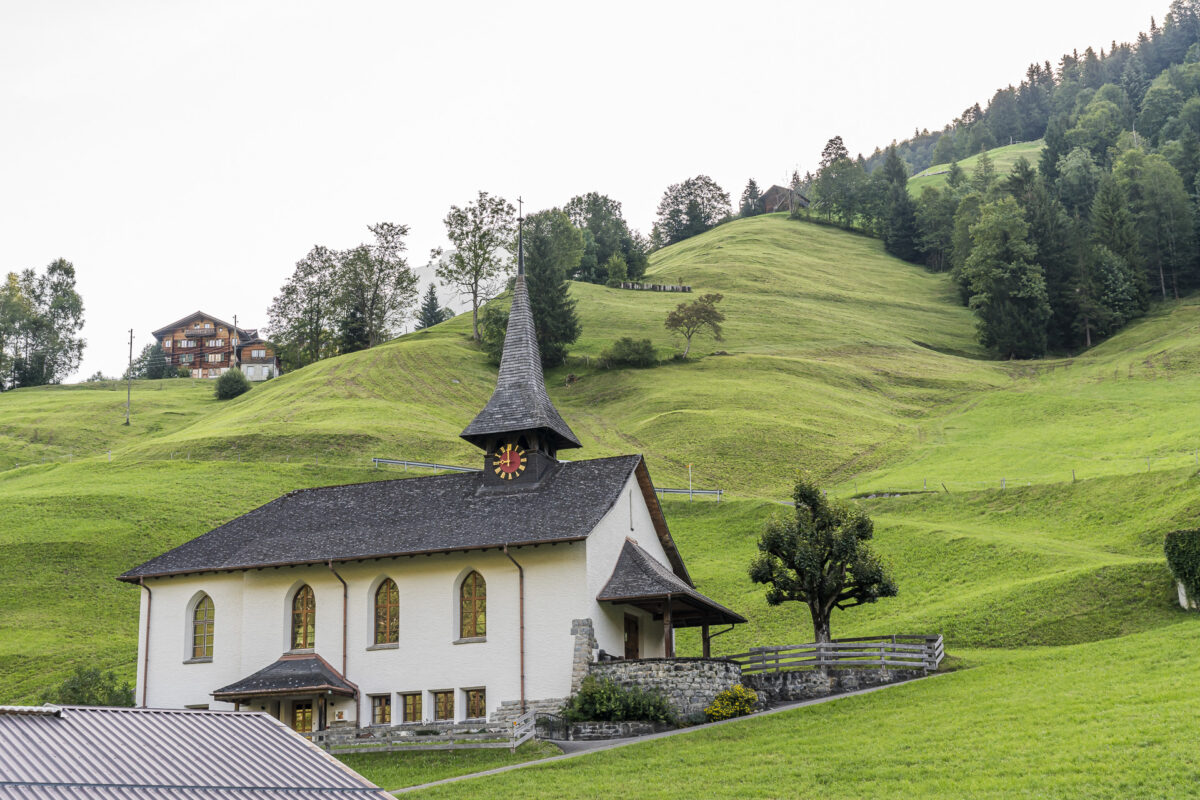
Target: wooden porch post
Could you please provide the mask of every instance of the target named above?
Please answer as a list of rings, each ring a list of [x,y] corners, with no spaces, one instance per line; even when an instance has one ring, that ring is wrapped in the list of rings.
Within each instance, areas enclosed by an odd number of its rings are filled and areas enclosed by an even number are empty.
[[[675,657],[673,638],[673,634],[671,612],[671,595],[667,594],[663,615],[664,635],[664,655],[667,659]]]
[[[701,629],[702,637],[702,654],[703,658],[707,659],[711,657],[710,648],[710,633],[708,624],[703,624]]]

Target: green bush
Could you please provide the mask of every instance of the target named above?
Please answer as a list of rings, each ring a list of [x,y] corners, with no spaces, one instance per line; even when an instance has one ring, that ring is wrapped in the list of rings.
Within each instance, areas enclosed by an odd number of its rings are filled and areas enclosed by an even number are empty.
[[[251,386],[244,374],[239,369],[233,368],[223,373],[216,382],[215,395],[218,399],[225,400],[234,398],[250,390]]]
[[[1200,599],[1200,530],[1189,529],[1170,532],[1165,536],[1164,549],[1168,565],[1173,575],[1185,587],[1190,603]]]
[[[184,378],[191,378],[191,371],[188,367],[181,365],[177,367],[177,377]]]
[[[657,362],[656,353],[652,343],[649,339],[634,340],[630,337],[622,337],[614,342],[611,346],[602,352],[601,359],[611,366],[624,365],[638,367],[654,366]]]
[[[713,701],[705,710],[705,715],[709,721],[718,721],[747,715],[754,712],[758,699],[757,692],[740,684],[722,692],[715,697]]]
[[[119,682],[113,671],[103,672],[97,668],[79,667],[58,686],[45,690],[39,695],[40,702],[58,705],[78,705],[128,707],[134,705],[134,690],[129,682]]]
[[[584,680],[578,693],[571,698],[564,710],[564,717],[572,722],[585,721],[626,721],[675,722],[675,713],[665,698],[658,694],[638,687],[622,687],[610,679],[588,676]]]

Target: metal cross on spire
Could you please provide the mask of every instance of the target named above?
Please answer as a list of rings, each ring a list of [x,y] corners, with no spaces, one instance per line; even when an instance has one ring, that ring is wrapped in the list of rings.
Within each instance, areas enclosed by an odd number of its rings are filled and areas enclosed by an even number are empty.
[[[525,275],[523,257],[523,243],[522,239],[523,231],[523,200],[519,195],[518,200],[518,222],[519,226],[518,233],[518,266],[517,275]]]

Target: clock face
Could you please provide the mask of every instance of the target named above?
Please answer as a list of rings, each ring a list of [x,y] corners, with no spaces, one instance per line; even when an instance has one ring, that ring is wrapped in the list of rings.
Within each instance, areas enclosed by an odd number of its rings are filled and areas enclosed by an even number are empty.
[[[525,451],[510,443],[506,443],[497,449],[493,463],[495,473],[502,479],[511,480],[521,475],[526,466]]]

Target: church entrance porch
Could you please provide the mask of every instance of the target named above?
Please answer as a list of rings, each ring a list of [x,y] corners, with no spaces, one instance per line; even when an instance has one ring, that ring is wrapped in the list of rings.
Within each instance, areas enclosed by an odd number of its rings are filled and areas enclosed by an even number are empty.
[[[355,716],[359,690],[317,654],[291,653],[246,678],[211,692],[214,699],[237,704],[238,708],[266,711],[298,732],[308,734],[329,728],[331,724],[351,721]]]

